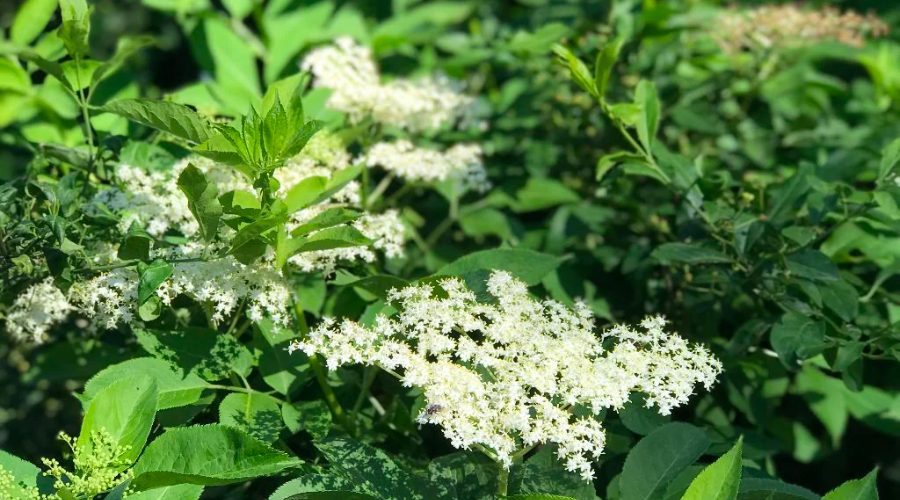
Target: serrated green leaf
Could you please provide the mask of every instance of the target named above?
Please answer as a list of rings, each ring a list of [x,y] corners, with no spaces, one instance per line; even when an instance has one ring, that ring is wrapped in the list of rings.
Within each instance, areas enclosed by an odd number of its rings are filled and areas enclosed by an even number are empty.
[[[655,248],[651,254],[653,258],[662,262],[677,262],[691,264],[704,264],[729,263],[733,261],[729,256],[717,250],[692,243],[667,243]]]
[[[740,491],[738,495],[738,500],[820,500],[820,496],[804,488],[791,484],[772,479],[747,477],[741,479]]]
[[[291,232],[291,236],[295,238],[301,236],[311,233],[311,232],[352,222],[358,219],[362,215],[358,211],[342,208],[332,208],[320,213],[305,223],[297,227]]]
[[[361,489],[375,495],[383,500],[425,500],[438,498],[439,494],[436,485],[417,475],[411,473],[379,449],[348,438],[334,437],[326,437],[315,442],[315,446],[328,459],[332,466],[337,467]]]
[[[460,275],[479,270],[501,270],[509,272],[530,286],[537,284],[548,274],[558,267],[565,259],[560,257],[524,249],[495,249],[471,253],[445,266],[436,272],[435,276]]]
[[[329,181],[325,177],[317,176],[310,176],[293,186],[286,194],[283,199],[284,202],[287,206],[289,214],[300,210],[308,206],[319,199],[322,193],[324,192]]]
[[[219,424],[169,429],[149,445],[133,469],[134,477],[133,484],[141,488],[157,487],[178,484],[223,485],[241,482],[276,473],[299,464],[299,460],[271,448],[264,443],[237,429]]]
[[[169,278],[174,271],[174,267],[170,264],[162,260],[158,259],[150,263],[139,263],[137,267],[139,275],[138,298],[138,304],[141,305],[147,302],[155,293],[158,288],[165,280]]]
[[[179,175],[178,186],[188,199],[188,206],[197,221],[200,228],[200,233],[204,240],[211,241],[217,234],[219,221],[223,211],[222,206],[218,199],[218,190],[215,184],[208,181],[204,173],[190,163]]]
[[[196,112],[184,105],[172,102],[146,99],[124,99],[111,102],[101,107],[100,111],[114,114],[170,134],[196,144],[200,144],[209,140],[211,133],[210,124]]]
[[[821,500],[878,500],[879,497],[876,485],[876,481],[878,470],[875,469],[863,478],[858,480],[852,480],[847,482],[825,495]]]
[[[121,379],[132,376],[147,375],[151,376],[156,383],[158,395],[158,410],[188,405],[197,401],[208,384],[192,373],[183,376],[181,370],[171,364],[159,359],[144,357],[129,360],[109,366],[98,373],[87,382],[81,399],[86,403],[91,401],[100,391]]]
[[[882,154],[882,158],[879,167],[879,180],[882,180],[892,173],[900,161],[900,139],[894,139],[885,149]]]
[[[208,381],[216,381],[226,378],[232,373],[238,373],[244,376],[248,376],[254,364],[252,355],[248,349],[232,336],[224,335],[214,330],[192,327],[187,327],[174,331],[167,331],[148,329],[134,329],[139,344],[150,354],[175,366],[187,373],[195,374]]]
[[[58,4],[58,0],[26,0],[18,9],[10,30],[10,40],[17,45],[24,46],[28,45],[37,38],[47,25],[52,18]]]
[[[729,451],[703,470],[693,481],[681,500],[736,500],[741,480],[743,437],[741,437]]]
[[[251,436],[263,442],[272,443],[277,440],[280,432],[284,427],[281,412],[278,401],[269,396],[262,393],[235,393],[228,394],[219,405],[219,423],[231,427],[242,430]]]
[[[665,491],[666,487],[672,480],[705,452],[710,443],[709,439],[701,429],[684,423],[670,423],[659,428],[639,441],[626,458],[619,485],[622,500],[655,500]]]
[[[653,144],[659,124],[661,113],[659,100],[657,94],[656,89],[653,83],[647,80],[642,80],[638,83],[635,93],[635,104],[641,108],[641,112],[638,118],[636,126],[640,142],[644,147],[646,152],[650,153],[653,149]]]
[[[830,259],[821,252],[814,250],[804,250],[799,252],[792,254],[787,257],[787,267],[792,273],[804,278],[820,281],[833,281],[839,279],[838,268]]]
[[[79,59],[87,53],[89,48],[88,41],[90,30],[89,10],[85,0],[60,0],[59,3],[62,20],[62,23],[57,32],[58,36],[63,42],[69,55],[75,59]]]
[[[312,378],[313,374],[309,367],[307,356],[301,352],[290,353],[287,349],[291,340],[295,338],[295,334],[286,329],[277,327],[268,318],[256,323],[255,339],[254,346],[258,353],[258,360],[259,370],[265,383],[280,394],[287,395],[298,389]]]
[[[810,358],[820,353],[825,347],[825,323],[797,313],[789,312],[783,315],[778,323],[771,328],[770,339],[773,348],[781,361],[786,367],[795,368],[798,361]]]
[[[323,400],[298,403],[282,403],[282,417],[285,424],[292,433],[296,433],[305,430],[316,439],[324,438],[329,432],[332,425],[332,416],[331,411]]]
[[[106,431],[118,446],[127,448],[121,458],[131,463],[140,455],[147,440],[156,415],[158,400],[158,391],[156,383],[152,376],[144,374],[121,379],[99,391],[92,399],[85,414],[77,444],[85,450],[91,450],[93,446],[92,432]]]
[[[611,72],[614,65],[618,58],[619,53],[623,44],[622,40],[617,38],[608,43],[599,53],[595,64],[594,75],[594,83],[599,97],[601,98],[605,96]]]

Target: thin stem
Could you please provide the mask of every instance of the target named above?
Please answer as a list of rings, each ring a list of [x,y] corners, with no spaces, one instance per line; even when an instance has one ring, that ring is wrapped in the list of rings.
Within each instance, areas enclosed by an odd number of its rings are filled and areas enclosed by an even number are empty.
[[[362,385],[361,390],[353,407],[351,415],[354,425],[356,424],[359,412],[370,391],[376,377],[378,368],[375,366],[366,366],[364,370],[363,382]]]
[[[503,464],[499,464],[498,489],[498,498],[502,499],[506,498],[508,490],[509,470],[502,465]]]
[[[372,206],[384,193],[390,185],[394,177],[394,173],[390,173],[390,174],[383,178],[376,187],[370,195],[367,200],[365,207],[367,208]]]
[[[323,393],[327,404],[336,418],[344,429],[352,435],[355,435],[355,428],[349,420],[328,381],[326,372],[317,355],[312,355],[308,357],[310,366]],[[294,300],[294,315],[300,329],[301,337],[308,337],[309,329],[304,316],[302,304]]]

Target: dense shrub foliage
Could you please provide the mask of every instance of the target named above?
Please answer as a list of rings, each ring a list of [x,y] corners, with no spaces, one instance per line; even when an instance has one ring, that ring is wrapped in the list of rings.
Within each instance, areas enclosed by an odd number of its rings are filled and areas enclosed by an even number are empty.
[[[25,0],[0,7],[0,353],[0,498],[20,499],[523,500],[868,500],[900,497],[900,47],[892,30],[900,15],[889,2],[737,3],[691,0],[348,1],[264,0]]]

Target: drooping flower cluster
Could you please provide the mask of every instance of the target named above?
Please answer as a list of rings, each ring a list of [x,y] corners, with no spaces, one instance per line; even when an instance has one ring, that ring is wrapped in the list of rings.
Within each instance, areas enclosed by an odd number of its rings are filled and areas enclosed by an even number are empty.
[[[452,180],[456,182],[460,189],[485,192],[491,188],[483,163],[481,147],[475,144],[461,144],[455,145],[442,152],[435,150],[415,147],[410,141],[402,139],[394,142],[384,142],[376,144],[369,150],[365,158],[368,166],[379,166],[405,179],[432,183]]]
[[[301,65],[302,69],[312,73],[315,87],[327,88],[332,92],[328,102],[329,107],[347,113],[353,123],[357,123],[368,116],[378,123],[399,127],[412,132],[436,129],[446,124],[460,123],[464,127],[477,121],[478,110],[474,99],[462,93],[460,84],[444,76],[438,76],[413,80],[398,78],[383,84],[370,50],[356,43],[351,37],[341,37],[336,40],[334,45],[315,49],[305,58]]]
[[[664,332],[665,320],[658,317],[646,319],[638,330],[618,325],[598,337],[593,331],[593,316],[584,304],[572,310],[553,300],[538,301],[530,297],[526,285],[505,272],[494,271],[486,284],[493,302],[477,302],[476,295],[458,278],[448,278],[440,283],[443,293],[438,295],[430,285],[414,285],[390,292],[390,300],[400,312],[395,317],[379,316],[372,328],[349,320],[326,320],[304,340],[291,347],[325,357],[330,370],[348,364],[376,365],[399,375],[405,385],[422,389],[427,405],[418,418],[420,422],[438,424],[456,448],[485,447],[507,468],[516,452],[540,443],[555,443],[568,470],[580,472],[586,480],[593,476],[591,461],[603,451],[605,434],[596,416],[606,408],[620,409],[637,390],[647,395],[646,401],[664,414],[687,401],[698,383],[710,388],[721,370],[721,365],[703,346],[693,346],[677,335]],[[576,407],[583,409],[581,418],[573,416]]]
[[[779,47],[790,47],[807,45],[825,40],[832,40],[844,44],[857,47],[864,45],[868,36],[877,37],[886,35],[889,27],[876,16],[870,14],[864,16],[853,11],[842,12],[835,8],[827,7],[816,10],[805,9],[795,4],[767,5],[746,10],[732,9],[723,11],[718,17],[715,27],[714,37],[726,52],[735,52],[745,49]]]
[[[48,278],[31,286],[17,297],[6,316],[6,331],[17,341],[28,342],[38,344],[44,341],[50,328],[59,322],[64,321],[73,308],[65,296],[54,284],[52,278]]]

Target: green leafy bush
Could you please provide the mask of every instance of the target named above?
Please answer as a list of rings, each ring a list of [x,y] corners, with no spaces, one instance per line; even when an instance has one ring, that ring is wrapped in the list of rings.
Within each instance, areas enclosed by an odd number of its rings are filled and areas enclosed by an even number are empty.
[[[492,2],[395,0],[390,2],[256,0],[107,2],[28,0],[0,12],[0,316],[6,336],[0,380],[0,497],[16,499],[223,499],[634,500],[871,499],[896,497],[900,398],[896,242],[900,240],[900,114],[892,6],[865,15],[828,6],[768,5],[717,6],[717,2],[632,0]]]

